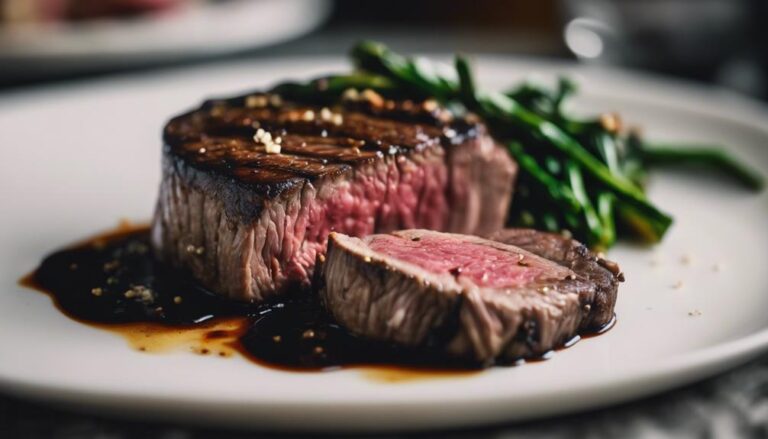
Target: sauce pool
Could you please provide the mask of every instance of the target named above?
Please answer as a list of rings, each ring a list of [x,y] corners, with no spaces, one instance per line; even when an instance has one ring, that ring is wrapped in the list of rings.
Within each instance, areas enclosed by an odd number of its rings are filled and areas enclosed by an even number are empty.
[[[465,374],[480,370],[481,365],[457,360],[435,352],[404,348],[356,337],[332,321],[311,291],[297,291],[279,299],[258,305],[232,301],[208,291],[183,273],[165,267],[152,256],[148,228],[125,226],[46,257],[36,270],[21,280],[22,285],[46,292],[63,313],[80,322],[122,334],[136,350],[148,352],[160,352],[182,348],[203,355],[229,357],[238,353],[261,365],[292,371],[321,371],[353,366],[378,366],[366,369],[365,376],[384,381],[398,381]],[[565,348],[578,341],[578,335]]]

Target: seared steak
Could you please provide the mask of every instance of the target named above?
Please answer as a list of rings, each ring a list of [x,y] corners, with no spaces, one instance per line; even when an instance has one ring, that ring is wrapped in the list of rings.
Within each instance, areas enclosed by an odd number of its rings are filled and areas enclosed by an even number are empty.
[[[407,230],[356,238],[334,233],[330,235],[327,253],[318,272],[319,295],[328,310],[339,323],[358,335],[408,346],[434,349],[484,364],[537,356],[562,345],[581,331],[599,328],[611,322],[620,274],[616,265],[601,260],[575,241],[554,235],[528,230],[505,231],[496,236],[501,242],[472,236],[421,230]]]
[[[488,136],[483,125],[468,118],[455,119],[433,102],[390,101],[368,90],[328,108],[307,103],[285,102],[277,95],[258,94],[205,103],[201,108],[174,118],[165,126],[162,181],[152,232],[153,248],[162,260],[188,271],[208,288],[235,299],[259,301],[298,284],[308,286],[317,255],[324,252],[328,233],[334,231],[360,236],[399,229],[419,227],[465,233],[489,233],[502,227],[508,210],[516,167],[505,151]]]

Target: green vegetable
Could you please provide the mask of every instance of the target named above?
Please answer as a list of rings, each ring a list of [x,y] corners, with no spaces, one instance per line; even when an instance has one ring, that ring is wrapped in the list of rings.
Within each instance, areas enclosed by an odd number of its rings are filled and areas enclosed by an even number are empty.
[[[727,155],[723,150],[715,147],[688,146],[650,145],[646,144],[641,151],[643,161],[650,166],[661,165],[687,165],[707,167],[723,172],[748,189],[759,191],[765,187],[765,181],[763,177],[731,156]]]
[[[751,189],[760,189],[765,185],[761,176],[718,149],[649,146],[634,133],[622,133],[619,117],[609,115],[590,120],[581,120],[567,115],[563,105],[578,89],[568,78],[561,78],[553,90],[530,83],[524,83],[504,93],[496,93],[479,90],[467,59],[457,55],[453,66],[438,64],[424,59],[404,57],[375,42],[361,42],[352,49],[351,57],[356,69],[352,74],[324,77],[305,83],[281,84],[273,90],[279,93],[311,100],[335,100],[347,89],[372,89],[389,97],[433,98],[460,113],[471,111],[483,118],[496,138],[504,142],[520,167],[516,197],[511,210],[511,223],[558,232],[567,229],[577,238],[593,247],[605,249],[613,245],[618,237],[637,238],[649,242],[660,241],[672,222],[672,218],[652,204],[647,198],[642,186],[648,166],[664,164],[686,164],[716,167]]]

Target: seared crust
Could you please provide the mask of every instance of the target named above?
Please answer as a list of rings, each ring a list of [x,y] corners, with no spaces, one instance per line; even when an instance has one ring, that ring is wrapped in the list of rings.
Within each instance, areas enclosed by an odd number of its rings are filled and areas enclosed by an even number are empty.
[[[255,93],[244,97],[206,102],[201,108],[170,119],[164,130],[164,154],[166,165],[203,191],[216,191],[230,215],[246,220],[258,217],[264,203],[251,203],[248,198],[273,199],[301,187],[304,183],[351,173],[355,167],[382,161],[388,156],[409,155],[436,147],[449,148],[486,135],[484,126],[476,121],[448,119],[442,108],[411,101],[387,101],[392,108],[380,108],[367,101],[350,103],[345,101],[329,107],[280,100],[278,107],[271,104],[250,108],[245,104],[250,99],[264,98],[267,102],[276,95]],[[255,143],[252,137],[259,127],[281,139],[281,152],[277,154],[266,153],[265,146]]]

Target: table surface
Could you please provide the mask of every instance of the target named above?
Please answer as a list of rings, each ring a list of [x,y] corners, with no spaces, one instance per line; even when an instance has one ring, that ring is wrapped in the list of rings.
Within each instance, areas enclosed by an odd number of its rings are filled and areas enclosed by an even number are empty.
[[[568,416],[512,425],[498,425],[462,431],[446,431],[407,435],[388,434],[384,437],[511,438],[546,438],[569,437],[610,438],[616,437],[661,438],[670,437],[699,438],[768,437],[768,355],[749,364],[717,377],[689,387],[620,406]],[[88,414],[69,412],[14,398],[0,396],[0,436],[6,438],[29,437],[130,439],[137,438],[187,439],[213,437],[228,439],[251,437],[292,437],[288,435],[265,432],[236,431],[202,428],[193,428],[171,424],[139,422],[111,419]]]
[[[768,437],[768,355],[751,363],[712,379],[684,388],[620,406],[563,417],[519,424],[490,426],[478,429],[444,432],[433,432],[414,436],[437,437],[551,438],[556,437],[689,437],[693,438]],[[326,31],[272,48],[238,54],[237,58],[316,54],[341,54],[353,42],[363,37],[384,41],[399,50],[426,52],[505,53],[559,57],[565,55],[559,43],[545,37],[510,33],[502,34],[450,32],[439,32],[442,38],[434,39],[432,35],[409,31],[378,31],[360,28]],[[115,438],[156,438],[179,439],[208,437],[227,438],[253,437],[255,432],[232,431],[112,419],[85,413],[76,413],[0,394],[0,437]],[[50,82],[37,79],[32,82],[0,82],[0,97],[4,91],[22,92]],[[56,78],[56,82],[89,80],[88,77]],[[286,435],[261,432],[260,437],[282,437]],[[184,64],[151,68],[183,68]],[[230,60],[232,56],[207,61],[214,62]],[[97,72],[102,75],[112,72]]]

